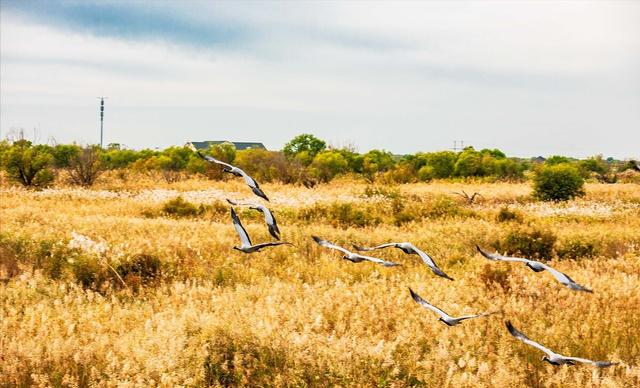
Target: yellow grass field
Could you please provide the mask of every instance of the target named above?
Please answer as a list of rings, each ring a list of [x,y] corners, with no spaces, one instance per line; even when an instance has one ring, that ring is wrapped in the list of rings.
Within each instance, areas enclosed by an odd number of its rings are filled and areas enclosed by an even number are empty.
[[[169,185],[145,176],[118,177],[107,175],[92,189],[59,186],[39,192],[4,185],[0,187],[0,363],[0,386],[254,386],[623,387],[640,386],[640,190],[639,184],[588,184],[586,197],[560,205],[532,201],[528,183],[436,183],[387,186],[340,180],[311,189],[275,184],[261,185],[269,196],[284,239],[296,247],[277,247],[249,255],[231,249],[239,244],[224,197],[259,201],[239,179],[219,182],[191,179]],[[556,238],[551,265],[595,291],[591,294],[572,291],[558,283],[547,272],[536,273],[517,263],[491,262],[477,254],[475,243],[491,251],[508,240],[508,234],[539,230]],[[403,264],[393,268],[342,260],[340,254],[317,246],[310,237],[316,235],[342,245],[369,245],[406,240],[427,251],[454,282],[435,276],[419,259],[394,249],[375,252],[375,256]],[[503,321],[509,320],[529,337],[564,355],[621,362],[607,370],[585,365],[555,367],[539,360],[544,354],[510,337]],[[449,327],[410,299],[408,287],[453,316],[496,310],[500,313]],[[243,208],[238,212],[254,243],[271,240],[261,214]],[[196,205],[204,204],[197,214],[182,217],[163,213],[165,203],[178,195]],[[472,205],[453,193],[462,189],[484,195]],[[511,217],[498,217],[507,208]]]

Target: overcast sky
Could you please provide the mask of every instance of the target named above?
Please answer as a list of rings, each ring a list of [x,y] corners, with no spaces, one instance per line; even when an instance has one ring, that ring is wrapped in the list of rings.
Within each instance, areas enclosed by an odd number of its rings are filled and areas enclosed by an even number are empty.
[[[280,149],[287,140],[300,133],[312,133],[336,146],[353,145],[362,152],[376,147],[400,153],[449,149],[457,139],[477,148],[499,148],[515,157],[560,154],[582,157],[597,154],[621,158],[640,157],[640,2],[557,2],[547,1],[523,2],[234,2],[188,1],[121,2],[0,1],[0,136],[4,137],[22,127],[29,138],[36,128],[37,141],[97,143],[99,139],[98,96],[106,95],[105,143],[116,142],[132,147],[164,147],[192,140],[261,141],[270,149]]]

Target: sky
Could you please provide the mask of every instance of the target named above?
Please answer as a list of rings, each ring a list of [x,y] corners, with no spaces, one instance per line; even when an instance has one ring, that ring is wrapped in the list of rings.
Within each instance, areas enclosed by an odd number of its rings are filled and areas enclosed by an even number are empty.
[[[71,1],[0,1],[0,137],[15,136],[20,130],[39,143],[99,143],[98,96],[105,96],[104,143],[121,143],[131,148],[154,148],[205,140],[255,141],[277,150],[297,134],[312,133],[336,147],[351,146],[363,153],[376,147],[398,154],[452,149],[454,140],[478,148],[498,148],[513,156],[562,155],[585,157],[598,154],[620,158],[640,158],[640,1],[548,1],[360,2]]]

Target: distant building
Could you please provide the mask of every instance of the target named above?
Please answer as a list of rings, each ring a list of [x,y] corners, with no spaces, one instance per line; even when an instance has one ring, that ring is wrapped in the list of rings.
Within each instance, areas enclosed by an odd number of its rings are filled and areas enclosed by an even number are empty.
[[[266,150],[266,147],[262,143],[254,142],[242,142],[220,141],[194,141],[186,143],[187,147],[190,144],[194,146],[198,150],[206,150],[211,146],[225,143],[229,143],[234,145],[237,150],[258,149],[262,149]]]
[[[530,160],[535,163],[544,163],[546,159],[544,157],[540,156],[533,158]]]

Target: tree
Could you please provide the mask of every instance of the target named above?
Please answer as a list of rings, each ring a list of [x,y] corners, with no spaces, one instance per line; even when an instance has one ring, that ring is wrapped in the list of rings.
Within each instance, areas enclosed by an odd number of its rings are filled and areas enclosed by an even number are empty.
[[[448,151],[428,153],[423,155],[427,166],[431,167],[431,178],[441,179],[450,177],[454,174],[457,157],[456,152]]]
[[[302,134],[295,137],[284,146],[283,151],[287,158],[295,158],[305,165],[309,165],[317,154],[326,149],[326,143],[322,140],[310,134]]]
[[[10,147],[5,156],[5,169],[10,179],[20,183],[27,187],[45,187],[51,184],[55,178],[51,168],[53,157],[48,151],[47,147],[37,146],[33,146],[31,142],[26,140],[18,140]]]
[[[570,159],[566,157],[558,155],[553,155],[546,159],[544,164],[547,165],[554,165],[564,163],[570,163]]]
[[[461,177],[478,176],[482,175],[482,163],[483,165],[482,155],[471,147],[467,147],[466,149],[459,154],[455,166],[455,175]]]
[[[585,194],[584,189],[584,180],[577,168],[567,163],[562,163],[549,166],[544,166],[538,170],[533,180],[534,186],[533,196],[544,201],[565,201]]]
[[[101,150],[99,146],[90,146],[83,148],[76,154],[71,157],[68,163],[68,171],[71,181],[75,184],[83,186],[91,186],[102,173],[104,170],[103,163],[101,157]]]
[[[339,151],[331,150],[323,151],[317,154],[312,163],[311,167],[315,175],[323,182],[327,182],[334,178],[338,174],[346,172],[348,168],[348,162]]]
[[[51,153],[53,157],[53,165],[57,168],[62,168],[69,167],[71,160],[75,157],[77,157],[81,150],[81,147],[75,144],[58,144],[52,148]]]
[[[377,173],[387,171],[393,167],[395,163],[393,157],[393,156],[390,152],[378,150],[371,150],[364,155],[362,159],[362,172],[365,177],[368,181],[373,181]]]
[[[602,155],[597,155],[584,160],[581,160],[578,164],[580,169],[583,173],[583,176],[588,177],[593,173],[595,173],[599,179],[602,177],[609,171],[609,166],[607,162],[603,159]]]

